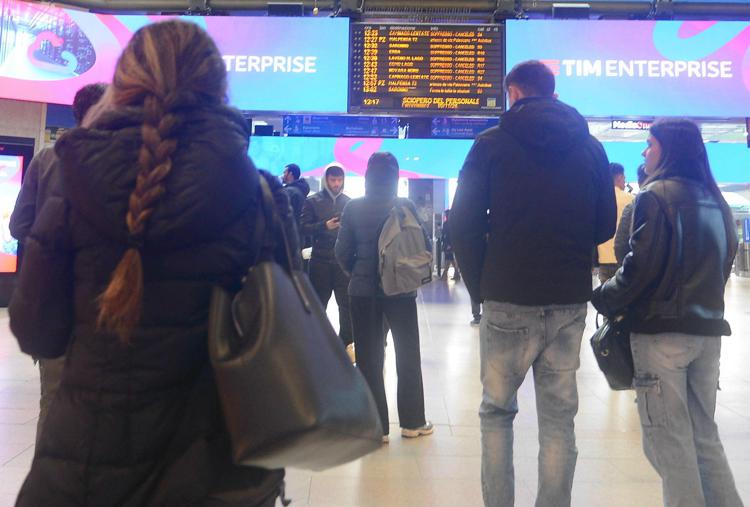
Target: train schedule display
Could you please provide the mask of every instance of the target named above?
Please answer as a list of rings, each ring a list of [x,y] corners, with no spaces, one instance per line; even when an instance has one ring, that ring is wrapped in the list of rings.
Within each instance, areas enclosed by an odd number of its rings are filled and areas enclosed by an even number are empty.
[[[502,84],[503,67],[502,28],[495,25],[403,25],[352,23],[349,111],[354,113],[383,111],[402,112],[452,112],[477,113],[499,111],[504,103]]]

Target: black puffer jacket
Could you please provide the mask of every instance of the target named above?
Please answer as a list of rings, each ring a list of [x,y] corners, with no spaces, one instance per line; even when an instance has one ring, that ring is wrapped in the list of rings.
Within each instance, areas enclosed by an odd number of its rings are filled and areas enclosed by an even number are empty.
[[[310,191],[309,185],[304,178],[300,178],[284,186],[284,190],[288,197],[294,214],[295,219],[298,223],[302,212],[302,208],[306,198]]]
[[[207,354],[207,320],[211,286],[236,282],[254,256],[253,235],[257,204],[258,175],[247,156],[248,133],[242,115],[227,108],[185,111],[179,114],[178,145],[173,157],[173,166],[165,182],[165,191],[148,223],[142,254],[144,266],[143,316],[129,346],[121,343],[116,336],[96,330],[97,300],[127,247],[125,220],[128,197],[134,187],[141,136],[142,111],[132,108],[103,117],[94,129],[74,129],[58,141],[64,197],[51,197],[39,214],[27,242],[26,258],[17,290],[10,305],[11,327],[24,352],[48,358],[68,352],[60,389],[53,401],[29,474],[17,499],[20,506],[250,506],[277,493],[284,473],[232,465],[228,441]]]
[[[702,185],[695,181],[681,178],[669,178],[649,184],[636,198],[633,216],[633,231],[630,241],[632,252],[626,255],[622,266],[614,277],[595,290],[592,302],[599,312],[610,317],[627,310],[631,320],[631,329],[636,332],[650,334],[669,332],[714,336],[731,334],[730,326],[724,319],[724,290],[737,248],[737,238],[731,213],[722,209],[714,196]]]
[[[455,255],[470,294],[474,301],[490,300],[529,306],[584,303],[591,298],[591,253],[595,246],[614,236],[616,225],[616,202],[606,154],[600,143],[590,135],[586,121],[574,108],[552,98],[533,97],[519,100],[502,116],[500,124],[480,134],[469,153],[460,173],[458,187],[448,223]]]
[[[397,179],[394,185],[369,177],[366,181],[366,195],[362,198],[352,199],[344,209],[337,241],[335,247],[336,258],[344,271],[351,275],[348,291],[350,296],[385,297],[381,285],[378,270],[379,263],[378,240],[384,224],[392,208],[397,204],[408,207],[419,221],[414,203],[408,199],[397,197]],[[416,292],[411,292],[391,297],[416,297]],[[430,249],[429,240],[425,234],[426,249]]]
[[[334,253],[334,249],[339,229],[328,230],[325,223],[336,215],[340,216],[351,198],[341,193],[334,198],[326,185],[324,177],[323,181],[324,188],[307,199],[303,205],[300,223],[300,235],[312,237],[312,259],[325,262],[336,262]]]

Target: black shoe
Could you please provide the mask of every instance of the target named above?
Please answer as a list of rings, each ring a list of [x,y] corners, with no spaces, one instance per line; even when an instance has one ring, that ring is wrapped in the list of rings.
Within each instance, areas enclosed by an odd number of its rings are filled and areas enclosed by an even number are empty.
[[[470,323],[471,326],[479,326],[481,321],[481,316],[475,316]]]

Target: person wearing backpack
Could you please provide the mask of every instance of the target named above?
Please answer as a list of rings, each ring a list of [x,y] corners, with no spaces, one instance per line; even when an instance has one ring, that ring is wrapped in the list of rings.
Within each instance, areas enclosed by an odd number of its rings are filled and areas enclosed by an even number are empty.
[[[425,417],[416,298],[416,287],[405,293],[387,295],[381,283],[379,242],[390,216],[401,212],[408,223],[414,220],[420,225],[415,206],[409,199],[397,198],[399,167],[396,158],[388,152],[379,152],[372,155],[368,161],[365,177],[365,197],[349,201],[343,211],[340,229],[335,247],[335,255],[343,270],[350,275],[349,292],[354,344],[357,351],[357,364],[369,385],[377,405],[384,431],[383,442],[388,443],[389,417],[383,375],[384,356],[383,337],[384,316],[390,325],[394,342],[398,380],[397,403],[402,436],[408,438],[431,434],[434,426]],[[425,252],[430,250],[429,240],[422,229]],[[397,242],[408,240],[399,236]]]

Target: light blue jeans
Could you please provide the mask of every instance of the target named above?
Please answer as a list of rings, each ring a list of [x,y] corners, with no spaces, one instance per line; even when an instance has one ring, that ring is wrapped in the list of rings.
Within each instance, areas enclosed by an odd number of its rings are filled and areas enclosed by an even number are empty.
[[[585,304],[543,306],[521,306],[505,303],[485,301],[480,330],[481,375],[483,386],[483,398],[480,409],[482,440],[482,489],[485,506],[512,506],[514,502],[513,421],[518,410],[517,393],[529,369],[533,367],[539,430],[539,441],[537,506],[570,506],[572,484],[577,457],[574,429],[574,418],[578,409],[578,398],[576,377],[587,308]]]
[[[714,418],[719,374],[721,337],[696,336],[677,333],[666,333],[649,335],[632,333],[631,346],[633,352],[638,410],[641,421],[645,454],[662,479],[664,505],[670,507],[735,507],[742,506],[719,436]]]

